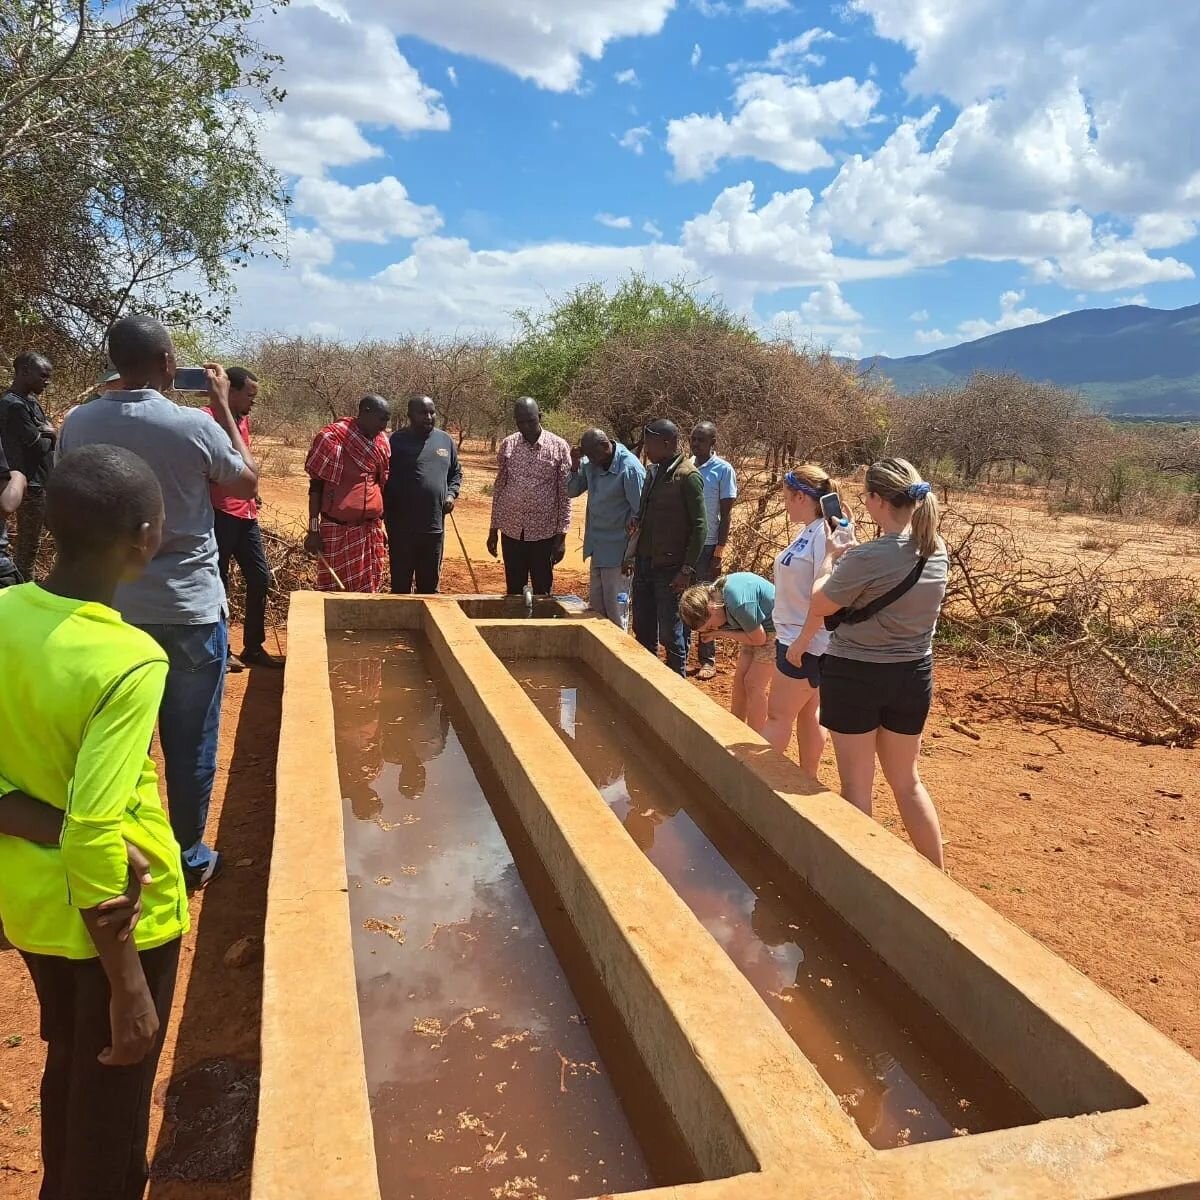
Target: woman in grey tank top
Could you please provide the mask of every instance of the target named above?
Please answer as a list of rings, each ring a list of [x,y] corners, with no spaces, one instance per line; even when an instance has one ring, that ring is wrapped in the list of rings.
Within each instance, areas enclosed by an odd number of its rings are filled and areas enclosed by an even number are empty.
[[[806,647],[828,616],[841,617],[821,664],[820,721],[832,733],[843,796],[870,816],[876,757],[882,768],[914,846],[939,869],[944,867],[940,824],[935,807],[919,775],[918,758],[932,697],[932,642],[946,589],[949,557],[937,532],[938,506],[930,486],[906,459],[885,459],[868,468],[863,502],[881,533],[877,540],[861,545],[835,545],[832,538],[815,586],[809,619],[800,637]]]

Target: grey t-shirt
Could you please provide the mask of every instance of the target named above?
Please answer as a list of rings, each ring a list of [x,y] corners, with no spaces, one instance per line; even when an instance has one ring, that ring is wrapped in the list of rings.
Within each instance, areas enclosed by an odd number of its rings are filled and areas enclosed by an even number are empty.
[[[215,623],[226,614],[226,600],[218,569],[210,484],[229,485],[241,476],[245,464],[225,433],[207,413],[173,403],[155,390],[109,392],[70,412],[61,432],[60,447],[64,454],[86,445],[105,444],[120,446],[140,455],[154,470],[164,494],[165,520],[161,549],[138,580],[118,588],[115,605],[127,622],[140,625],[190,625]]]
[[[928,657],[947,585],[948,559],[943,548],[927,562],[919,582],[902,597],[870,619],[858,624],[842,624],[833,632],[828,652],[831,656],[860,661],[886,663],[914,661]],[[920,556],[915,542],[910,535],[887,534],[844,553],[823,588],[825,597],[844,608],[861,608],[901,583],[914,569]]]

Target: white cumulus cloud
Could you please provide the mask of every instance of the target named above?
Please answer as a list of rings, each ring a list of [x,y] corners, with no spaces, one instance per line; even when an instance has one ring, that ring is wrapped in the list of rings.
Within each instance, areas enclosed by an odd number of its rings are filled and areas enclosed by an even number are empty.
[[[628,230],[632,228],[632,220],[629,216],[617,215],[602,212],[595,215],[596,222],[608,228],[616,230]]]
[[[387,23],[397,36],[416,36],[456,52],[491,61],[550,91],[570,91],[579,84],[584,59],[600,60],[609,44],[620,38],[658,35],[676,0],[453,0],[342,0],[352,14],[363,14]]]
[[[380,180],[354,187],[323,179],[302,178],[295,187],[293,201],[295,211],[314,219],[322,232],[337,240],[383,243],[398,238],[415,238],[430,234],[442,226],[442,218],[434,206],[414,204],[403,184],[392,175]]]
[[[626,86],[639,86],[639,79],[635,69],[629,68],[615,73],[614,78],[619,85]]]
[[[881,95],[874,82],[861,82],[849,77],[816,85],[779,74],[753,73],[740,80],[734,95],[733,116],[695,114],[669,122],[667,146],[674,159],[677,178],[688,180],[703,178],[727,158],[755,158],[798,174],[833,165],[833,159],[822,141],[843,136],[847,130],[867,124]]]
[[[947,334],[939,329],[918,330],[915,334],[916,341],[923,346],[937,347],[972,341],[1000,332],[1043,322],[1063,313],[1045,313],[1032,306],[1022,306],[1025,299],[1025,292],[1016,290],[1007,290],[999,297],[1000,313],[998,319],[974,318],[960,322],[953,334]]]
[[[646,141],[651,137],[651,130],[645,125],[628,129],[618,140],[618,144],[623,148],[632,151],[636,156],[644,154]]]

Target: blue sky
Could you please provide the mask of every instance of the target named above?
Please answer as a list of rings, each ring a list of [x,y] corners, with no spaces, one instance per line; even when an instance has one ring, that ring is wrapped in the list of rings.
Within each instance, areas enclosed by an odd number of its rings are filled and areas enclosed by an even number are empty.
[[[1084,307],[1143,302],[1167,308],[1198,302],[1200,254],[1200,92],[1192,86],[1192,51],[1200,42],[1200,6],[1097,0],[1083,7],[1040,0],[723,0],[293,0],[289,8],[262,20],[260,40],[285,58],[286,102],[262,121],[263,148],[287,178],[293,198],[286,264],[261,259],[240,275],[235,319],[240,329],[318,333],[349,338],[415,333],[507,333],[511,313],[592,279],[613,283],[629,270],[697,281],[770,331],[851,354],[913,354]]]

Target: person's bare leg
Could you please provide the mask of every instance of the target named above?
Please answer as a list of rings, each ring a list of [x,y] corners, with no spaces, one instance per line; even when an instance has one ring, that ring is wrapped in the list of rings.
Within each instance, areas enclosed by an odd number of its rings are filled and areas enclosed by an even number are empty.
[[[774,663],[757,661],[751,658],[746,673],[744,683],[746,694],[746,722],[752,730],[759,734],[763,732],[767,721],[768,707],[768,692],[772,676],[776,673]]]
[[[817,694],[804,679],[797,680],[785,675],[776,668],[770,683],[766,724],[762,731],[764,738],[780,753],[787,752],[797,717],[810,693],[814,698]]]
[[[733,680],[731,703],[732,714],[739,719],[745,721],[747,708],[746,679],[748,659],[744,654],[739,654]]]
[[[872,815],[872,797],[875,766],[876,731],[864,734],[845,734],[831,732],[839,773],[841,795],[867,815]]]
[[[880,765],[894,796],[906,829],[915,848],[938,868],[944,870],[943,844],[939,819],[932,800],[919,775],[918,760],[922,740],[920,735],[904,735],[879,729],[877,747]]]
[[[819,689],[813,688],[805,681],[796,681],[809,693],[796,717],[795,724],[801,766],[817,779],[826,740],[826,732],[820,724],[819,715]]]

